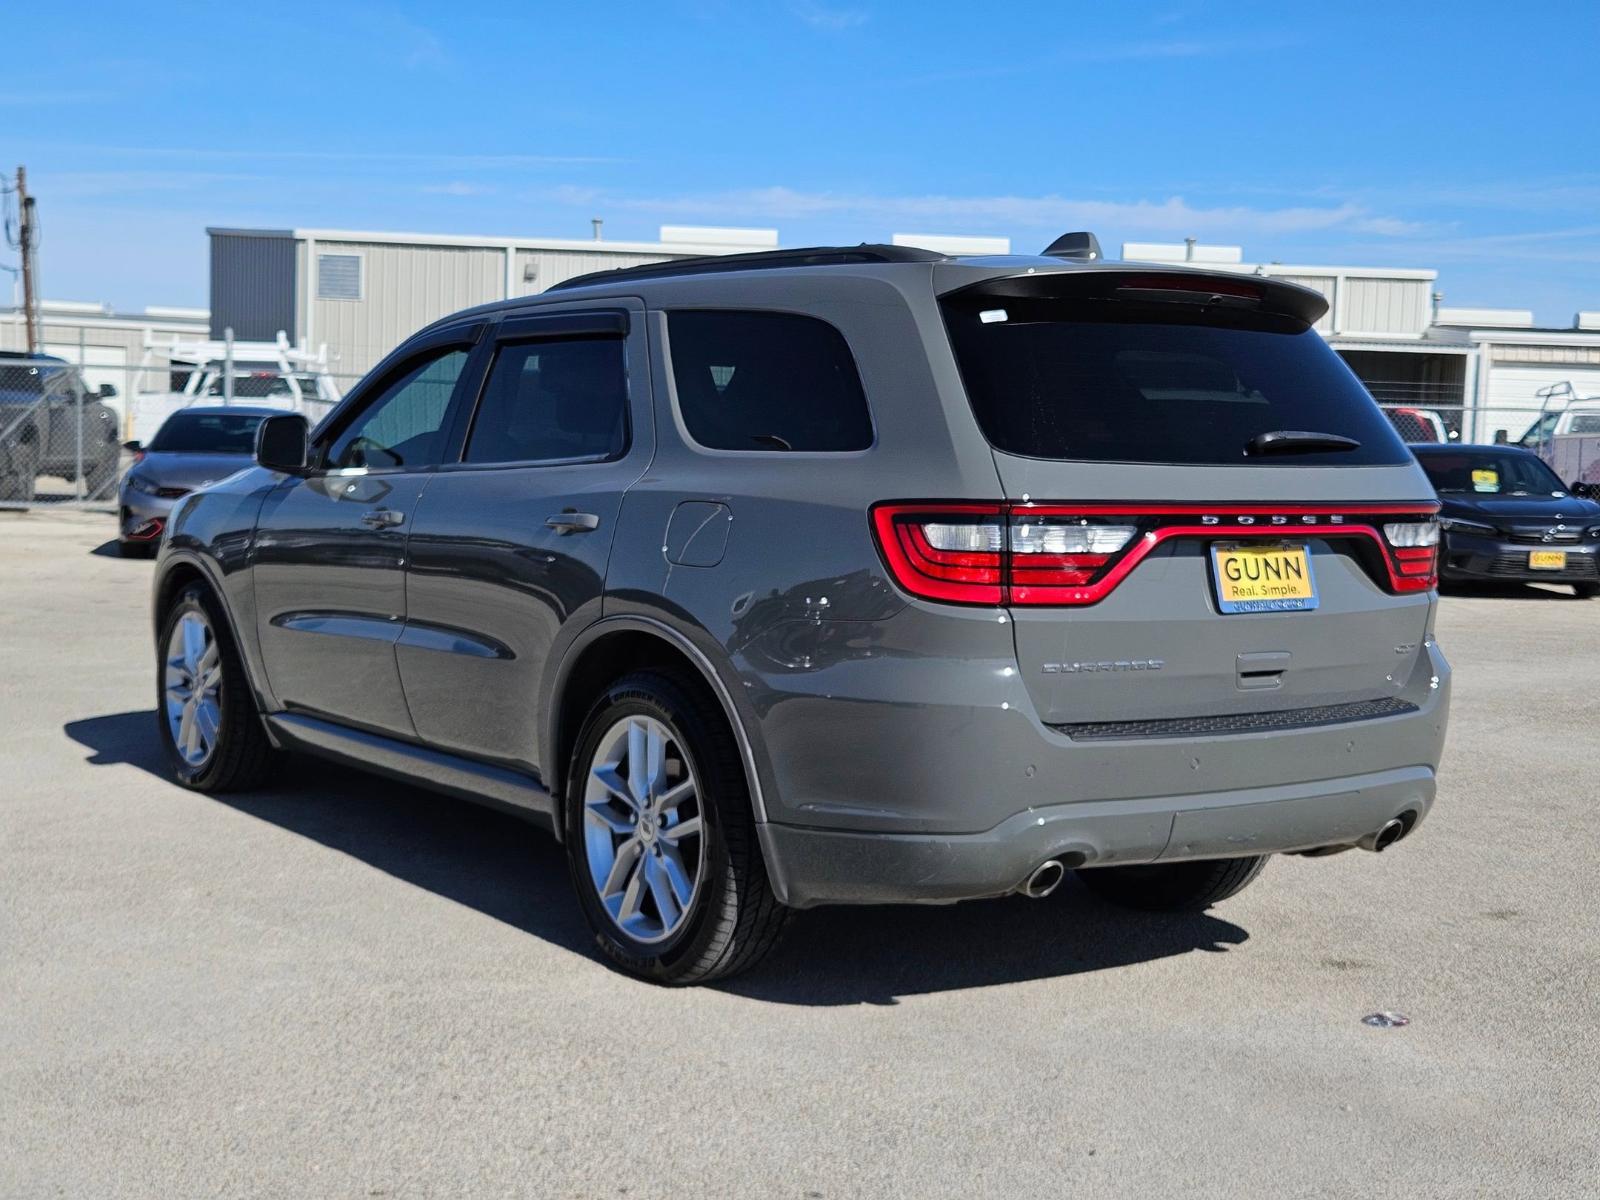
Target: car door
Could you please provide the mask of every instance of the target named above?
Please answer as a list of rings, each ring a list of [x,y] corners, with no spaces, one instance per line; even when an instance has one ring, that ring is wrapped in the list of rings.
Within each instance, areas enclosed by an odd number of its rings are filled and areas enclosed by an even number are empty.
[[[485,325],[479,322],[452,328],[406,347],[378,369],[317,436],[312,449],[313,470],[284,482],[263,504],[254,546],[254,580],[261,651],[272,691],[285,707],[386,734],[412,737],[416,733],[403,696],[394,650],[406,612],[404,566],[407,538],[421,497],[446,450],[456,403],[465,390],[470,354]]]
[[[440,468],[421,501],[408,546],[407,625],[396,649],[407,700],[419,737],[431,745],[524,770],[538,771],[542,673],[562,625],[598,618],[609,552],[624,492],[648,465],[653,449],[648,366],[640,308],[620,310],[612,307],[505,320],[494,333],[491,357],[473,413],[468,413],[460,461]]]

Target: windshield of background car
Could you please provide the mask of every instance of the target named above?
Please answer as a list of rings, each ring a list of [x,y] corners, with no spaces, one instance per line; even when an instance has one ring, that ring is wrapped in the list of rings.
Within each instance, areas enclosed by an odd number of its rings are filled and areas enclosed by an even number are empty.
[[[1543,461],[1531,455],[1481,451],[1459,451],[1446,453],[1418,453],[1418,461],[1439,494],[1522,495],[1566,495],[1564,485]]]
[[[150,452],[162,452],[247,455],[253,453],[256,429],[263,415],[207,414],[180,414],[168,418],[147,448]]]
[[[1007,453],[1049,459],[1176,464],[1291,466],[1364,466],[1407,462],[1405,446],[1357,379],[1317,333],[1295,318],[1219,305],[1162,302],[1106,296],[1020,296],[996,295],[982,285],[944,296],[941,304],[958,365],[979,425],[992,445]],[[1248,456],[1245,446],[1261,433],[1306,430],[1355,440],[1356,449]]]

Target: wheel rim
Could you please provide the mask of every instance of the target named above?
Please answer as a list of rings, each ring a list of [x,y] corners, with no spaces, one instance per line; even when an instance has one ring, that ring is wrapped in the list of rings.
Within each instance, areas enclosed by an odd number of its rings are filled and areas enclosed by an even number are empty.
[[[171,631],[166,648],[164,690],[165,712],[173,746],[184,762],[191,767],[202,767],[212,755],[220,737],[222,721],[220,699],[222,672],[219,647],[208,621],[198,612],[185,612]]]
[[[694,910],[704,869],[703,808],[693,767],[675,736],[662,722],[643,716],[629,716],[611,725],[600,739],[584,783],[584,832],[586,859],[596,897],[614,925],[634,941],[658,943],[676,934]]]

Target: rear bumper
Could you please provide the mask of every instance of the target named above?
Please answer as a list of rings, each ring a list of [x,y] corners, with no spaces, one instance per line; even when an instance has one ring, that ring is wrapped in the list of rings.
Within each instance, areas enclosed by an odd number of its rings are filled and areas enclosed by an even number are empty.
[[[1397,817],[1408,817],[1412,829],[1427,815],[1435,796],[1435,774],[1431,766],[1420,765],[1368,774],[1284,786],[1143,799],[1061,804],[1019,813],[984,833],[906,835],[818,829],[769,823],[758,828],[776,893],[783,903],[800,908],[826,904],[941,903],[999,895],[1015,890],[1039,864],[1056,857],[1069,866],[1116,865],[1263,854],[1352,844]]]

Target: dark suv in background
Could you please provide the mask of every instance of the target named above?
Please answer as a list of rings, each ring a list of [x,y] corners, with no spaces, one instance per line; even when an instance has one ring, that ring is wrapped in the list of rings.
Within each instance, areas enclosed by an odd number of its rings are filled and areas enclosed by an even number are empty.
[[[53,475],[74,483],[82,473],[87,497],[107,496],[120,464],[119,424],[116,413],[100,400],[116,395],[110,384],[91,392],[78,368],[56,356],[0,350],[0,500],[32,501],[37,475]]]
[[[1143,908],[1202,908],[1245,887],[1272,854],[1383,848],[1414,830],[1433,802],[1451,676],[1433,636],[1437,502],[1424,474],[1359,383],[1311,327],[1326,307],[1320,295],[1273,279],[1103,262],[1090,238],[1068,236],[1043,256],[957,259],[918,249],[868,246],[699,259],[599,274],[437,321],[388,357],[309,437],[302,417],[266,417],[258,431],[257,466],[177,502],[154,581],[160,733],[180,782],[207,791],[256,784],[274,747],[328,756],[535,818],[565,842],[579,902],[605,953],[627,970],[664,982],[704,981],[748,967],[769,948],[790,908],[1048,894],[1071,868],[1102,895]]]

